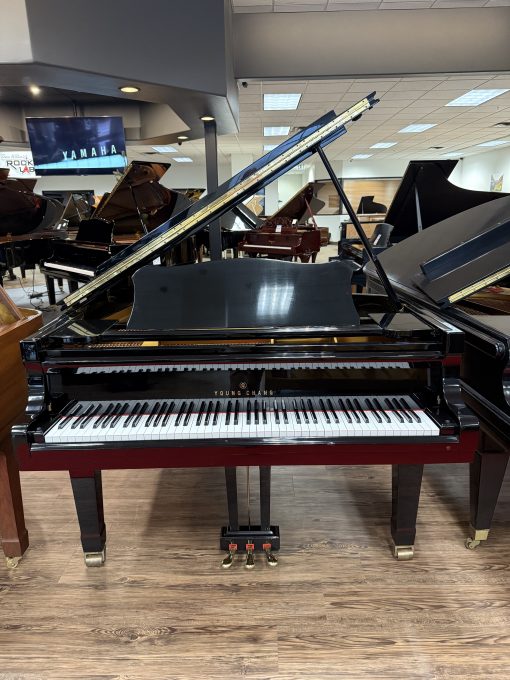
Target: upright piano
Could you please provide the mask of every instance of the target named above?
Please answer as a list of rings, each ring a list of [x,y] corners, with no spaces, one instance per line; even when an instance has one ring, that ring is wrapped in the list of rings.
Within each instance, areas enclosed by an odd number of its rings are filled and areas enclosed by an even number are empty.
[[[448,178],[457,164],[458,160],[427,160],[410,162],[384,219],[380,220],[392,226],[391,237],[391,244],[395,244],[439,222],[468,209],[498,199],[506,193],[464,189],[453,184]],[[358,239],[342,239],[339,244],[339,255],[353,260],[362,266],[366,260]]]
[[[106,538],[100,470],[125,468],[222,467],[226,470],[228,522],[221,532],[220,545],[229,552],[222,566],[231,566],[236,552],[247,552],[247,566],[253,566],[253,551],[265,551],[269,564],[276,564],[273,552],[279,545],[279,530],[270,519],[270,470],[273,465],[389,464],[393,466],[391,531],[396,558],[408,559],[412,556],[423,463],[471,462],[477,439],[477,421],[461,399],[458,370],[464,334],[429,311],[417,312],[399,304],[381,269],[388,294],[351,296],[351,266],[338,261],[309,267],[300,263],[258,259],[230,259],[168,268],[151,263],[164,251],[196,233],[313,153],[318,153],[332,179],[337,179],[323,148],[377,102],[373,93],[339,115],[332,111],[280,145],[219,188],[103,264],[95,278],[65,298],[62,315],[21,345],[31,396],[25,417],[13,430],[14,447],[22,470],[67,470],[71,478],[86,565],[98,566],[104,563]],[[259,466],[261,490],[260,526],[240,524],[235,473],[238,466]],[[129,286],[120,284],[133,276],[134,299]]]
[[[67,279],[71,290],[77,290],[78,284],[88,281],[94,276],[99,265],[124,248],[166,221],[170,216],[179,212],[190,205],[191,201],[181,194],[161,185],[159,181],[171,165],[167,163],[133,161],[125,170],[110,193],[105,194],[89,219],[81,220],[74,238],[53,242],[51,250],[42,260],[40,268],[46,279],[49,300],[50,304],[55,304],[55,279]]]
[[[473,548],[487,538],[510,453],[510,197],[508,195],[457,214],[401,242],[380,255],[380,260],[399,295],[416,310],[430,310],[463,331],[466,339],[462,362],[462,385],[465,399],[480,420],[481,432],[478,449],[470,470],[471,507],[470,530],[467,547]],[[371,289],[380,290],[374,268],[369,264],[366,271]]]

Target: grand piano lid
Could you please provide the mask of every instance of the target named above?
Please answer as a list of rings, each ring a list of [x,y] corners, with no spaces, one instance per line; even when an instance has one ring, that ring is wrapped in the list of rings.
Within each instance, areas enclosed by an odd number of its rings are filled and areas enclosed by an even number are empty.
[[[417,297],[424,296],[441,306],[446,307],[473,294],[490,285],[496,283],[510,274],[510,195],[486,204],[479,205],[440,222],[410,237],[379,254],[379,259],[389,278],[396,286],[416,293]],[[365,269],[368,276],[375,277],[375,270],[370,262]]]
[[[305,220],[309,217],[317,214],[320,209],[324,207],[325,202],[315,196],[315,183],[308,183],[293,196],[271,216],[272,219],[286,217],[292,219],[296,219],[298,224]]]
[[[64,308],[81,307],[114,283],[177,245],[185,239],[193,235],[278,177],[316,152],[318,148],[327,145],[346,132],[346,124],[359,118],[377,103],[375,93],[371,93],[339,115],[331,111],[247,167],[221,186],[154,230],[123,250],[100,267],[95,278],[66,297],[62,304]]]
[[[0,172],[0,240],[4,242],[10,240],[19,240],[23,237],[29,238],[36,238],[42,234],[47,235],[49,231],[54,231],[56,236],[63,237],[56,231],[60,228],[64,205],[58,201],[37,194],[32,191],[37,180],[20,178],[8,178],[8,171]]]
[[[507,195],[497,192],[470,190],[456,186],[448,179],[458,162],[458,160],[439,160],[411,161],[407,167],[398,189],[389,208],[384,221],[394,226],[391,238],[392,243],[397,243],[422,230],[463,211]]]

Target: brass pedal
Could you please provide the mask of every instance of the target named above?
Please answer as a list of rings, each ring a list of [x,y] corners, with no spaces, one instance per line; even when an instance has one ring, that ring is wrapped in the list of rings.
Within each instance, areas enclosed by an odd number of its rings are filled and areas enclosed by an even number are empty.
[[[230,544],[229,546],[229,550],[228,555],[224,558],[222,562],[222,566],[224,569],[228,569],[232,566],[237,550],[237,544]]]
[[[266,556],[268,565],[271,567],[275,567],[278,566],[278,560],[276,556],[271,552],[271,547],[272,547],[270,543],[267,543],[262,546]]]
[[[250,570],[254,568],[255,566],[254,553],[254,549],[255,547],[253,543],[247,543],[246,546],[246,559],[245,568]]]

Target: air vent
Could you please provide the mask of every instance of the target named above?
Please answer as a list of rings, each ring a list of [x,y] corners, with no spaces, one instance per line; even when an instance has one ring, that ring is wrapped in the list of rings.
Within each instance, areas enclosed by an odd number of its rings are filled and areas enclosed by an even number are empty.
[[[445,148],[442,146],[432,146],[428,148],[431,149],[439,150]]]
[[[510,127],[510,121],[503,121],[493,125],[493,127]]]

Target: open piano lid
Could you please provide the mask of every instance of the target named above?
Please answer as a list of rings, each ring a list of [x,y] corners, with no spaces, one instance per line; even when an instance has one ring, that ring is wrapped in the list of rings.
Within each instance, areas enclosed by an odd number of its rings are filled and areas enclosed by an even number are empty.
[[[316,152],[318,148],[328,144],[346,132],[346,124],[357,119],[377,102],[374,92],[338,115],[331,111],[259,159],[212,192],[150,232],[99,267],[95,278],[66,297],[63,304],[64,308],[79,308],[123,277],[153,260],[188,237],[193,235],[278,177]]]
[[[472,208],[440,222],[391,247],[379,255],[379,259],[390,280],[398,286],[422,293],[439,305],[445,307],[465,298],[498,281],[510,274],[510,195]],[[370,263],[366,268],[367,273],[375,276],[375,271]]]

